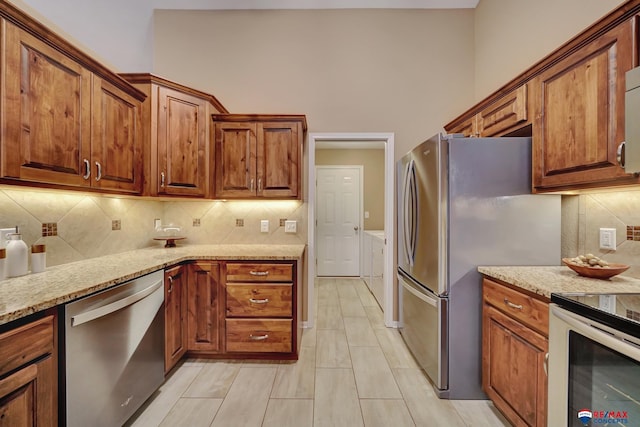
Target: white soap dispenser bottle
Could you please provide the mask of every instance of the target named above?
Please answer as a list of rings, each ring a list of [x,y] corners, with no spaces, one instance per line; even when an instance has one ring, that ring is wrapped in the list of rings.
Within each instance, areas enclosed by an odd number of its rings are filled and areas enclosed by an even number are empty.
[[[16,233],[7,234],[6,259],[6,275],[8,278],[22,276],[28,274],[28,247],[22,239],[17,227],[16,228]]]

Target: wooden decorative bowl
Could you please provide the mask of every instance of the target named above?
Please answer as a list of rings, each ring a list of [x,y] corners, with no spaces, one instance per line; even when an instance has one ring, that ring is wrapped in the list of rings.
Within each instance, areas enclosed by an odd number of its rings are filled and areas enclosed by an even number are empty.
[[[601,268],[583,266],[572,263],[570,258],[563,258],[562,260],[564,264],[581,276],[599,279],[608,279],[621,273],[630,268],[628,265],[616,263],[610,263],[607,268],[599,267]]]

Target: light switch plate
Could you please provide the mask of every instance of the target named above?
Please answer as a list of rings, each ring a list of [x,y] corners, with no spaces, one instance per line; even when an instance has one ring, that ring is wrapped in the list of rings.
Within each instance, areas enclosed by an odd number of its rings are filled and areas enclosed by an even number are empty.
[[[297,221],[293,220],[286,220],[285,223],[285,233],[296,233],[297,231]]]
[[[260,223],[260,231],[263,233],[265,233],[269,231],[269,220],[261,220]]]
[[[599,233],[600,231],[599,238],[599,245],[600,249],[616,250],[616,228],[600,228]]]
[[[10,227],[12,228],[0,228],[0,248],[5,248],[6,246],[7,235],[16,232],[16,228],[14,227]]]

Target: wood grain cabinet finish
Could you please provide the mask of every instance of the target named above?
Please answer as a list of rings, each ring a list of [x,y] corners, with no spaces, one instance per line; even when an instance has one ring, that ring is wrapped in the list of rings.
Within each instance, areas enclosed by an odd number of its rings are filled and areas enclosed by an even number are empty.
[[[533,81],[534,95],[536,99],[536,118],[533,128],[533,188],[538,192],[588,187],[593,185],[614,184],[616,180],[633,181],[632,176],[626,175],[615,159],[617,147],[624,139],[624,114],[625,72],[634,67],[636,43],[635,18],[610,30],[540,74]]]
[[[188,286],[187,297],[188,301],[187,340],[188,352],[201,352],[212,354],[220,353],[221,335],[221,323],[219,319],[225,315],[221,311],[220,263],[211,261],[200,261],[189,264],[188,269]]]
[[[227,111],[214,96],[151,74],[120,74],[124,78],[148,96],[143,105],[143,138],[146,149],[144,158],[145,182],[145,194],[156,196],[168,196],[211,197],[211,191],[213,164],[213,148],[210,143],[210,124],[209,115],[213,113],[223,113]]]
[[[305,116],[235,115],[217,115],[213,114],[215,134],[215,198],[301,198],[301,175],[302,147],[306,125]]]
[[[514,426],[546,427],[547,413],[547,379],[545,369],[546,357],[548,350],[548,303],[488,279],[483,279],[482,361],[483,365],[482,374],[483,389],[496,406]]]
[[[140,137],[140,108],[144,95],[128,85],[118,77],[96,66],[98,74],[90,69],[92,61],[71,48],[53,34],[37,32],[38,26],[34,24],[29,31],[6,21],[3,55],[2,78],[4,82],[1,145],[3,153],[0,173],[5,182],[24,181],[39,184],[137,194],[142,191],[142,171],[139,159],[141,154]]]
[[[55,352],[55,318],[52,314],[43,318],[4,332],[0,334],[0,426],[57,426],[57,366]]]
[[[179,265],[165,270],[165,373],[168,373],[183,356],[187,350],[187,266],[183,265]]]
[[[227,353],[250,354],[273,358],[297,358],[301,330],[296,326],[299,318],[299,302],[296,290],[297,275],[294,262],[228,262],[225,267],[225,278],[224,282],[226,311],[225,328],[225,347]]]

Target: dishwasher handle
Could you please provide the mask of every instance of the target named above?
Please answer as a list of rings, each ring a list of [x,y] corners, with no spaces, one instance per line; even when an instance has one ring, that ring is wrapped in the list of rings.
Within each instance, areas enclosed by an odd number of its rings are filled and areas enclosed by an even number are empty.
[[[101,307],[85,312],[76,315],[71,318],[71,326],[75,327],[107,315],[131,305],[145,298],[157,290],[163,285],[163,281],[161,280],[142,290],[136,293]]]

